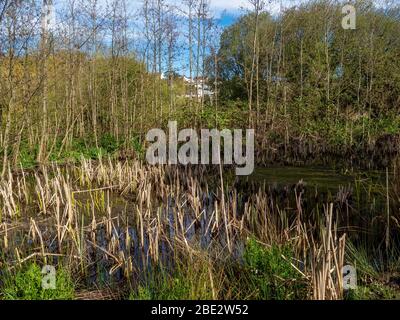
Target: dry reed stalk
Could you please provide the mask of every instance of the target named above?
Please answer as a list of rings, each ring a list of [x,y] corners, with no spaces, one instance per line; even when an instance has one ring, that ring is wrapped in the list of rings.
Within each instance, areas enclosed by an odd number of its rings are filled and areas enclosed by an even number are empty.
[[[322,241],[321,245],[317,246],[313,240],[312,270],[313,295],[314,299],[321,300],[325,300],[340,299],[342,296],[342,278],[341,271],[343,266],[345,243],[345,236],[343,236],[337,241],[336,230],[332,228],[333,208],[332,202],[325,210],[326,221],[324,226],[321,231]]]
[[[389,174],[388,167],[386,167],[386,226],[385,241],[386,257],[389,258],[389,254],[390,236],[390,206],[389,187]]]
[[[137,215],[139,219],[140,239],[141,245],[143,248],[144,246],[144,225],[142,213],[142,208],[138,209],[140,208],[136,207],[137,209]]]
[[[60,208],[60,202],[59,197],[56,197],[56,223],[57,233],[58,249],[61,254],[62,247],[61,234],[61,225]]]
[[[47,264],[47,259],[45,255],[45,248],[43,239],[42,234],[36,224],[35,220],[32,218],[31,217],[31,222],[33,229],[34,233],[35,231],[38,236],[40,241],[41,250],[43,259],[44,259],[44,263]]]
[[[46,259],[48,258],[46,257],[67,257],[76,259],[80,259],[80,257],[79,256],[71,255],[66,255],[62,254],[37,252],[33,253],[22,259],[21,258],[19,252],[17,248],[15,248],[16,252],[17,260],[12,262],[15,263],[18,265],[20,265],[25,262],[33,258],[38,256],[43,257]],[[10,266],[9,265],[8,270],[13,270],[16,266]]]
[[[4,249],[7,250],[8,248],[8,227],[6,222],[5,222],[1,224],[1,226],[4,231],[3,239]]]
[[[212,292],[213,301],[214,300],[216,300],[218,296],[215,288],[214,281],[213,277],[212,270],[213,269],[211,261],[209,259],[209,265],[208,270],[209,276]]]
[[[318,299],[339,299],[342,295],[342,282],[340,274],[344,258],[345,237],[337,238],[337,228],[333,221],[333,208],[332,203],[326,210],[325,224],[321,231],[321,242],[312,236],[315,225],[308,221],[302,206],[302,194],[295,191],[296,204],[294,210],[285,207],[281,209],[267,191],[264,185],[250,195],[241,207],[237,189],[224,186],[221,165],[219,169],[219,188],[209,217],[207,207],[202,207],[204,202],[204,194],[213,198],[209,193],[204,168],[148,167],[136,161],[132,163],[112,163],[111,159],[101,160],[97,163],[83,159],[79,165],[62,169],[54,164],[52,173],[48,168],[41,168],[42,172],[22,173],[22,179],[13,181],[11,176],[0,182],[0,194],[5,195],[2,202],[4,215],[8,217],[15,216],[23,197],[28,204],[30,191],[26,179],[34,177],[36,196],[32,198],[34,204],[40,204],[50,221],[54,221],[55,236],[61,253],[67,253],[78,258],[82,266],[85,259],[89,259],[85,250],[86,242],[102,251],[115,262],[110,272],[115,272],[118,268],[122,268],[126,277],[133,273],[134,267],[130,251],[132,240],[129,233],[130,228],[126,205],[123,215],[113,208],[113,198],[117,192],[125,196],[132,196],[133,220],[137,231],[144,265],[151,259],[156,264],[163,261],[160,251],[160,243],[164,241],[177,259],[186,254],[190,259],[201,253],[195,249],[196,243],[189,239],[189,231],[196,223],[204,219],[204,235],[211,234],[207,249],[212,250],[219,241],[218,236],[226,238],[226,248],[215,253],[214,259],[221,259],[232,253],[238,234],[242,240],[248,235],[254,235],[268,246],[274,244],[288,244],[294,248],[296,258],[303,257],[304,269],[300,269],[289,261],[296,271],[313,283],[313,298]],[[38,220],[30,223],[31,236],[40,240],[42,257],[46,256],[46,248],[41,237]],[[218,275],[210,267],[209,274],[213,297],[218,297]],[[99,224],[105,226],[107,245],[100,245],[95,242]],[[97,223],[96,212],[106,213]],[[311,251],[312,257],[310,271],[307,258]],[[91,221],[86,227],[84,217],[87,214]],[[121,241],[125,243],[125,251],[121,250]],[[124,230],[126,237],[120,236],[120,230]],[[6,238],[8,227],[3,225]],[[17,186],[17,191],[13,193],[13,184]],[[218,233],[223,230],[224,235]]]

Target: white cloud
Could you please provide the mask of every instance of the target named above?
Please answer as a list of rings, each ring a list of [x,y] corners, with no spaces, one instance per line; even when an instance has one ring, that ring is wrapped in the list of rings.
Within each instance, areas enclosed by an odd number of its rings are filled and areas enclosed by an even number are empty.
[[[251,3],[247,0],[209,0],[210,6],[211,11],[215,18],[219,18],[224,11],[228,14],[236,16],[244,12],[242,9],[251,9],[252,7]],[[265,9],[273,14],[279,14],[281,7],[286,8],[303,2],[307,2],[307,0],[264,0],[266,3]],[[143,5],[143,0],[126,0],[127,8],[130,13],[133,13]],[[164,3],[171,4],[186,10],[186,5],[183,0],[164,0]],[[98,0],[98,5],[104,9],[107,5],[107,3],[111,3],[113,0]],[[55,3],[59,5],[63,4],[65,5],[66,0],[54,0]]]
[[[210,0],[210,6],[211,10],[217,17],[220,16],[223,11],[225,11],[230,14],[236,15],[241,13],[242,9],[251,9],[252,7],[251,3],[247,0]],[[302,3],[307,2],[307,0],[265,0],[266,5],[264,9],[268,11],[273,14],[277,14],[283,9]],[[168,0],[173,2],[177,5],[182,4],[182,0]]]

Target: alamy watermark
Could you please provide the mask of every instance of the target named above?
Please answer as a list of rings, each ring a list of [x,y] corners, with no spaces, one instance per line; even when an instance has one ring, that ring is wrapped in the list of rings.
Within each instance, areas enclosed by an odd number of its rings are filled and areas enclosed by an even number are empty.
[[[54,266],[48,265],[44,265],[41,271],[42,275],[43,275],[41,284],[43,289],[47,290],[48,289],[52,289],[52,290],[56,289],[56,270]]]
[[[357,288],[357,275],[356,270],[353,266],[349,265],[345,265],[342,269],[343,283],[343,289],[346,290],[352,289],[353,290]]]
[[[220,131],[216,129],[200,129],[200,135],[193,129],[185,129],[177,131],[177,121],[170,121],[168,124],[168,140],[165,132],[161,129],[151,129],[146,136],[146,140],[152,143],[147,150],[146,155],[146,159],[149,164],[181,164],[185,165],[190,164],[236,164],[236,175],[250,175],[254,169],[254,129],[247,129],[243,138],[243,129],[237,129],[232,130],[226,129]],[[221,139],[223,139],[223,162],[221,162]],[[210,142],[211,144],[211,158],[210,155]],[[183,144],[178,148],[179,142]]]
[[[354,6],[349,4],[342,7],[342,14],[346,14],[345,15],[342,19],[342,28],[346,30],[352,29],[351,30],[357,29],[356,28],[356,10]]]

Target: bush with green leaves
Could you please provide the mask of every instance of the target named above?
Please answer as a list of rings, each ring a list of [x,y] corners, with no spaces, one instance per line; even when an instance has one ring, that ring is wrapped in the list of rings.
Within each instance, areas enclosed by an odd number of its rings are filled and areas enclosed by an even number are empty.
[[[31,263],[30,265],[24,266],[14,273],[10,273],[4,277],[5,279],[1,289],[1,293],[2,299],[11,300],[69,300],[74,298],[74,285],[68,272],[60,267],[56,271],[56,289],[44,289],[42,286],[42,282],[43,276],[41,267],[35,263]]]
[[[257,299],[264,299],[268,300],[275,299],[279,300],[294,299],[304,299],[307,293],[307,283],[302,279],[302,275],[291,265],[292,253],[290,247],[283,247],[273,246],[268,248],[258,242],[254,239],[250,239],[246,245],[244,256],[245,266],[247,273],[249,292],[252,292],[252,298]]]
[[[99,140],[99,146],[103,149],[108,153],[112,153],[119,149],[119,144],[117,140],[112,134],[108,133],[106,133],[101,136]]]

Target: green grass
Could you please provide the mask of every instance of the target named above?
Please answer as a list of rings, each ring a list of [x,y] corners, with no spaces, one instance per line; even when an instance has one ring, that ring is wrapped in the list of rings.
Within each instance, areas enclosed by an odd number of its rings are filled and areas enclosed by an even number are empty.
[[[367,285],[359,286],[355,290],[350,290],[346,293],[344,298],[347,300],[391,300],[395,299],[398,300],[400,299],[400,295],[399,291],[389,286],[383,284],[377,283]]]
[[[400,299],[400,292],[398,286],[394,286],[388,281],[391,275],[398,275],[400,256],[394,244],[389,252],[389,259],[384,259],[385,253],[380,249],[368,248],[368,243],[359,244],[356,247],[353,243],[349,241],[346,247],[346,261],[355,267],[357,271],[357,289],[346,291],[344,298],[348,300],[379,300]]]
[[[176,268],[173,272],[169,272],[163,268],[158,267],[149,272],[147,278],[134,290],[130,293],[129,298],[131,300],[180,300],[184,299],[193,300],[198,300],[213,299],[212,287],[211,287],[208,269],[208,264],[196,259],[195,261],[176,264]]]
[[[251,298],[256,299],[268,300],[273,299],[283,300],[292,299],[304,299],[307,291],[307,283],[303,281],[299,272],[291,264],[292,253],[290,247],[283,247],[273,246],[269,249],[253,239],[249,239],[247,243],[244,254],[245,268],[247,274],[248,284],[248,288],[252,294]]]
[[[187,259],[181,260],[173,272],[168,272],[164,269],[158,267],[150,271],[146,279],[130,293],[129,300],[169,300],[192,299],[198,300],[219,298],[232,299],[252,299],[271,300],[302,299],[306,298],[309,291],[308,283],[302,278],[301,274],[290,264],[292,253],[289,247],[281,247],[275,246],[267,248],[252,238],[247,242],[244,254],[244,261],[230,259],[223,262],[214,261],[211,266],[206,259],[197,259],[193,260]]]
[[[99,137],[97,147],[93,137],[81,138],[76,138],[69,143],[68,145],[62,146],[62,140],[58,139],[47,159],[52,162],[63,163],[67,161],[70,162],[78,162],[82,157],[88,159],[98,159],[103,156],[112,155],[122,148],[124,141],[119,141],[112,135],[107,133]],[[37,154],[38,152],[37,147],[31,148],[25,143],[21,143],[18,159],[19,162],[23,168],[30,168],[37,165]],[[138,152],[143,152],[142,147],[139,140],[133,139],[131,144],[133,149]]]

